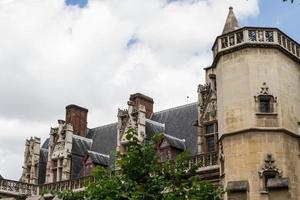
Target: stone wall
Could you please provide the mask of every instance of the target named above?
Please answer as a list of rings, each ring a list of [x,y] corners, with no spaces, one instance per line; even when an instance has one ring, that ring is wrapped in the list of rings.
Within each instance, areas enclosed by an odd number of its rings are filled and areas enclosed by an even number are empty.
[[[292,132],[297,133],[298,126],[297,124],[300,120],[300,66],[294,61],[278,50],[269,48],[248,48],[224,55],[220,59],[215,70],[217,81],[217,95],[220,100],[218,103],[218,109],[219,129],[222,135],[234,131],[258,126],[257,118],[262,116],[257,116],[257,105],[254,98],[261,90],[263,83],[267,84],[269,91],[277,100],[274,105],[277,119],[277,123],[271,123],[271,126],[275,126],[284,128]]]
[[[230,181],[234,181],[247,180],[249,183],[249,200],[259,200],[266,199],[273,194],[271,199],[274,199],[274,194],[278,190],[273,190],[273,192],[268,193],[264,193],[263,185],[263,181],[258,172],[261,171],[267,154],[270,154],[274,157],[275,165],[282,173],[282,177],[287,177],[289,180],[289,191],[290,199],[295,200],[300,199],[300,176],[299,171],[300,171],[299,148],[299,139],[282,131],[261,131],[247,131],[224,137],[222,141],[225,158],[225,167],[224,165],[225,173],[225,184]],[[286,194],[279,193],[283,195],[288,195]]]
[[[218,119],[220,142],[222,146],[223,150],[222,154],[224,158],[224,171],[225,175],[223,180],[225,189],[228,181],[242,181],[247,180],[249,183],[248,199],[253,200],[266,200],[287,197],[294,200],[300,199],[299,171],[300,169],[298,123],[300,119],[300,65],[277,49],[269,48],[246,48],[221,56],[214,70],[210,70],[216,74],[217,86],[218,110]],[[271,191],[265,192],[263,180],[258,173],[262,168],[264,164],[264,160],[268,154],[272,155],[275,160],[275,164],[283,173],[276,178],[289,181],[288,188],[279,188]],[[272,98],[272,111],[269,113],[264,113],[259,110],[260,105],[258,100],[260,94],[266,94]]]

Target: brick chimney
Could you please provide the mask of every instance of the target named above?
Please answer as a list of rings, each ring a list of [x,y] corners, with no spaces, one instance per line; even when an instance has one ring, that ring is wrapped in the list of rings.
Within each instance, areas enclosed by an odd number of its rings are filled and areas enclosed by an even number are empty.
[[[72,104],[67,106],[66,107],[66,116],[65,120],[67,124],[71,124],[73,127],[73,133],[77,135],[85,137],[86,136],[87,122],[87,117],[88,109],[81,107],[77,105]]]
[[[137,106],[138,105],[140,104],[145,106],[146,112],[146,118],[148,118],[148,119],[152,116],[153,112],[153,106],[154,102],[152,98],[147,96],[140,93],[137,93],[130,95],[130,99],[129,100],[134,102]]]

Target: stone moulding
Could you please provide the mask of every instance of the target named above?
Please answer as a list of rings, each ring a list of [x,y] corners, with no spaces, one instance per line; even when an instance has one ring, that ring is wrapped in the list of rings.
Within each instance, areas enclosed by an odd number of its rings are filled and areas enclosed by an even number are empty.
[[[287,135],[294,137],[298,139],[300,139],[300,135],[288,130],[284,128],[278,127],[273,128],[269,127],[266,128],[262,127],[256,127],[254,128],[248,128],[235,131],[224,133],[221,136],[219,140],[220,141],[222,141],[224,138],[235,135],[248,133],[251,132],[281,132]]]
[[[245,192],[249,190],[249,185],[248,181],[229,181],[227,184],[227,188],[225,189],[229,192]]]

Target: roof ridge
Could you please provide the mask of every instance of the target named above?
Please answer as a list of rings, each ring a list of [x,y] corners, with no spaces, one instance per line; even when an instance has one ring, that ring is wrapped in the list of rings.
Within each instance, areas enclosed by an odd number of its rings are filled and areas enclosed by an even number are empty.
[[[166,136],[172,139],[173,139],[177,140],[181,142],[185,142],[187,140],[183,139],[180,139],[174,136],[167,134],[163,134]]]
[[[82,140],[89,142],[91,142],[92,144],[93,140],[93,139],[88,138],[77,135],[73,134],[73,138],[74,138]]]
[[[153,123],[151,124],[157,125],[161,127],[165,128],[165,124],[163,123],[158,122],[150,119],[146,119],[146,122]]]
[[[89,130],[93,130],[98,129],[109,126],[111,126],[118,123],[119,122],[115,122],[113,123],[107,124],[100,126],[92,128],[89,128]]]
[[[174,110],[181,108],[187,107],[193,105],[197,104],[199,102],[196,102],[198,101],[186,104],[179,106],[174,107],[167,109],[155,112],[153,113],[156,114],[169,111]]]
[[[97,152],[89,150],[86,152],[91,153],[92,153],[102,156],[109,158],[110,158],[110,155],[106,154],[104,154]]]

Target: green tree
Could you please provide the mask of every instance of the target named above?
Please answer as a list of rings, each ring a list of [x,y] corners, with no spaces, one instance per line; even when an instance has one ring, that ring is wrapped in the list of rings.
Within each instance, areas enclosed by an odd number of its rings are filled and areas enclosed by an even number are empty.
[[[219,200],[222,193],[221,189],[215,190],[209,182],[201,180],[197,173],[198,165],[190,166],[189,160],[191,155],[187,152],[183,152],[174,160],[160,163],[156,150],[157,142],[162,139],[163,135],[157,135],[150,141],[145,144],[138,141],[136,132],[133,128],[127,132],[126,137],[129,142],[126,146],[126,155],[117,154],[116,171],[111,171],[107,169],[99,167],[95,170],[94,174],[96,181],[88,185],[85,191],[79,192],[74,192],[68,191],[61,194],[64,200],[72,200],[83,199],[90,200],[94,199],[113,200]]]

